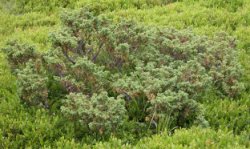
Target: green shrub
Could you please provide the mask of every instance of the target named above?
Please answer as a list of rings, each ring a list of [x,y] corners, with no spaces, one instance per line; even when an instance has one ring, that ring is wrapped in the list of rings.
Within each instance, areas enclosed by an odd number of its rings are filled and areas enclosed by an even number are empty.
[[[40,62],[30,61],[26,63],[26,67],[24,69],[20,70],[17,72],[18,86],[19,87],[18,89],[20,93],[20,98],[26,103],[30,105],[36,105],[48,107],[48,90],[47,86],[48,82],[48,77],[44,76],[46,75],[40,67],[41,67],[41,64],[38,63]]]
[[[16,60],[29,55],[34,52],[45,51],[51,47],[48,38],[48,32],[54,30],[60,22],[56,11],[62,7],[81,7],[87,5],[98,14],[115,19],[115,23],[107,22],[100,17],[94,17],[92,13],[86,13],[90,15],[86,20],[85,14],[77,11],[66,12],[62,19],[65,29],[60,34],[56,33],[52,36],[53,48],[34,63],[27,61],[14,65],[9,61],[12,67],[20,67],[20,71],[14,71],[19,74],[13,77],[3,55],[0,52],[0,148],[90,148],[92,147],[84,144],[89,136],[82,138],[86,131],[80,127],[74,126],[60,116],[58,109],[62,104],[63,99],[70,94],[81,95],[91,100],[93,95],[100,96],[103,90],[109,93],[105,98],[116,100],[118,95],[126,101],[125,105],[129,119],[125,121],[120,129],[116,129],[115,136],[122,139],[111,138],[109,142],[100,142],[92,148],[132,148],[132,144],[127,146],[124,142],[134,143],[141,138],[150,135],[155,132],[168,131],[168,133],[147,138],[139,143],[134,148],[205,148],[249,148],[249,95],[244,95],[239,99],[221,99],[211,96],[209,100],[199,103],[203,97],[205,90],[211,90],[223,95],[237,97],[242,87],[240,80],[242,73],[240,69],[234,48],[223,48],[229,44],[223,41],[229,41],[234,44],[234,40],[218,36],[212,38],[215,32],[224,31],[237,37],[237,47],[241,49],[240,54],[240,61],[245,69],[243,77],[248,92],[249,88],[249,32],[249,14],[250,4],[248,0],[198,0],[180,2],[169,4],[174,1],[158,0],[71,0],[67,1],[55,0],[42,1],[38,0],[8,0],[0,0],[0,48],[7,39],[15,38],[30,43],[36,43],[36,49],[28,44],[14,44],[6,54],[7,58]],[[167,41],[163,44],[153,43],[162,35],[154,31],[155,27],[144,27],[127,21],[121,22],[121,18],[134,19],[142,24],[160,26],[160,31],[167,26],[181,29],[191,27],[196,33],[212,37],[207,39],[182,31],[164,31],[164,35],[177,36],[180,40],[183,36],[192,37],[190,41],[180,47],[181,43],[176,40]],[[67,59],[60,49],[67,44],[60,44],[68,39],[72,39],[73,51],[82,44],[81,39],[90,42],[86,44],[86,55],[83,59],[70,50],[68,55],[77,63],[73,65]],[[172,136],[167,135],[177,126],[190,126],[194,123],[206,124],[202,114],[214,130],[195,128],[184,130],[179,130]],[[21,93],[27,92],[21,99],[30,105],[49,105],[50,112],[43,110],[27,110],[31,107],[23,108],[17,97],[17,90]],[[198,56],[193,53],[194,43],[201,44],[212,49]],[[171,56],[162,57],[153,49],[159,49]],[[115,41],[115,47],[97,47],[103,42],[108,45]],[[176,58],[172,50],[168,50],[170,43],[174,51],[184,57]],[[90,27],[93,22],[103,22],[98,28]],[[180,62],[186,57],[199,57],[195,60]],[[77,38],[72,38],[79,27],[82,32]],[[34,64],[43,66],[41,72],[34,68]],[[93,28],[96,33],[83,29],[84,27],[88,29]],[[70,120],[74,114],[65,113]],[[103,41],[102,37],[107,37],[111,41]],[[214,48],[218,45],[222,43],[222,48]],[[241,136],[234,136],[226,130]],[[95,34],[89,39],[89,33]],[[133,48],[137,50],[139,54],[135,54]],[[177,59],[178,63],[169,63]],[[71,104],[76,104],[75,100],[71,100]],[[68,106],[69,110],[75,111],[72,107]],[[210,61],[207,67],[206,58]],[[95,143],[90,136],[91,144]],[[95,61],[91,59],[97,54]],[[161,65],[162,59],[167,60]],[[98,49],[103,49],[98,55]],[[213,41],[206,43],[202,40]],[[144,42],[152,46],[145,46]],[[114,50],[109,53],[103,51]],[[82,23],[82,17],[86,22]],[[141,47],[135,44],[140,43]],[[220,55],[224,55],[222,60]],[[16,87],[16,78],[18,83]],[[53,112],[57,113],[55,117]]]
[[[75,121],[79,122],[82,126],[88,130],[87,132],[90,133],[94,132],[100,135],[106,135],[107,133],[114,132],[116,131],[117,127],[121,126],[125,118],[125,114],[126,110],[125,111],[124,101],[121,99],[115,99],[112,97],[108,97],[107,92],[101,92],[99,95],[95,94],[90,98],[80,93],[76,94],[75,93],[71,93],[65,98],[67,98],[64,105],[61,109],[62,109],[62,113],[63,113],[73,121]]]
[[[48,106],[48,91],[47,87],[48,81],[48,77],[46,77],[46,72],[44,72],[43,67],[41,61],[38,60],[39,56],[39,54],[35,52],[35,47],[27,45],[28,44],[20,44],[16,42],[18,41],[11,41],[7,43],[7,45],[3,50],[6,54],[9,62],[12,68],[15,72],[17,74],[18,84],[18,89],[20,96],[21,99],[26,103],[30,105],[40,105],[40,104]]]
[[[6,47],[3,48],[4,53],[5,52],[9,62],[13,70],[14,69],[19,69],[23,67],[25,67],[25,63],[26,63],[30,60],[35,59],[39,56],[36,54],[35,47],[31,46],[27,44],[19,44],[18,41],[11,41],[6,44]]]
[[[177,88],[184,91],[192,98],[196,96],[193,91],[196,89],[202,89],[202,84],[209,79],[205,73],[205,69],[202,66],[194,64],[198,61],[188,60],[192,52],[192,48],[188,49],[191,51],[182,51],[185,45],[178,47],[179,40],[186,40],[190,35],[182,35],[174,31],[163,30],[162,32],[152,29],[146,32],[146,28],[139,26],[132,22],[127,22],[123,21],[116,26],[112,25],[111,21],[101,17],[95,17],[92,13],[86,12],[82,10],[63,14],[62,20],[65,25],[62,31],[57,32],[51,36],[54,47],[57,51],[50,51],[46,59],[50,60],[48,66],[60,80],[68,92],[82,92],[86,94],[91,94],[103,89],[112,91],[112,93],[124,96],[124,98],[142,98],[141,95],[146,96],[149,101],[154,101],[154,96],[168,88],[170,92],[174,92],[173,88]],[[191,107],[193,99],[186,101],[191,103],[181,105],[175,108],[172,115],[175,119],[184,119],[178,124],[186,123],[188,118],[183,115],[192,115],[191,112],[200,113],[197,106]],[[194,80],[186,78],[185,73],[192,73],[186,71],[192,64],[194,69],[195,75],[202,75],[199,77],[193,76]],[[176,51],[171,51],[175,46],[164,49],[166,44],[176,44]],[[166,42],[163,37],[159,42],[156,37],[160,34],[165,34]],[[177,77],[173,74],[178,73],[177,78],[173,78],[173,82],[166,83],[168,78]],[[190,117],[190,123],[199,116],[195,115]],[[172,106],[178,105],[179,102],[168,103]],[[168,73],[167,77],[157,78],[157,76],[163,76]],[[170,64],[171,67],[165,67],[164,64]],[[177,38],[176,42],[171,40],[171,38]],[[149,113],[154,113],[154,110],[149,110]],[[144,116],[140,121],[146,121]],[[180,63],[184,67],[177,67]],[[174,81],[179,82],[176,87]],[[115,83],[108,80],[117,80]],[[158,121],[160,119],[155,117],[154,120]],[[194,84],[188,84],[192,80]],[[182,99],[176,99],[183,103]],[[145,41],[149,44],[144,45]],[[57,65],[60,60],[60,66]],[[121,72],[126,73],[123,76]],[[187,110],[188,114],[184,114]],[[177,121],[173,125],[177,125]],[[111,30],[115,31],[112,34]],[[161,49],[161,51],[156,50]]]
[[[202,115],[203,111],[201,111],[201,108],[198,103],[188,98],[188,94],[184,92],[181,91],[177,93],[168,90],[163,93],[157,94],[157,97],[153,100],[152,101],[152,106],[148,110],[153,111],[149,113],[151,113],[152,120],[156,120],[159,121],[159,119],[167,117],[168,119],[167,125],[171,125],[171,123],[177,124],[179,126],[186,127],[191,124],[194,119],[196,119],[198,124],[200,124],[204,123],[206,127],[205,122],[203,118],[198,116]],[[168,115],[172,116],[168,118]],[[161,125],[160,121],[158,125]],[[170,126],[166,127],[164,128],[170,128],[168,127]],[[173,127],[175,127],[176,126],[171,126]],[[156,126],[159,127],[161,126]]]
[[[169,4],[174,1],[158,0],[69,0],[65,1],[59,0],[49,0],[45,1],[39,0],[0,0],[0,48],[7,39],[15,38],[30,43],[36,43],[36,49],[28,44],[14,44],[6,54],[7,58],[17,60],[32,55],[38,51],[46,51],[50,46],[47,33],[54,30],[60,22],[57,12],[62,7],[81,7],[87,5],[98,14],[113,18],[120,27],[107,21],[91,16],[85,20],[84,27],[89,29],[93,19],[104,22],[91,39],[85,39],[92,30],[83,31],[75,40],[71,32],[83,27],[81,20],[85,16],[76,12],[65,12],[63,24],[70,27],[59,34],[55,33],[56,37],[52,35],[52,39],[65,38],[56,42],[52,40],[54,48],[33,64],[28,59],[24,61],[16,61],[19,65],[9,62],[13,68],[20,67],[20,71],[15,71],[19,75],[13,76],[10,71],[4,56],[0,52],[0,148],[91,148],[84,139],[78,142],[84,134],[81,128],[74,126],[74,131],[72,124],[58,116],[52,116],[52,111],[57,113],[63,99],[69,94],[81,94],[89,99],[105,90],[109,93],[105,98],[114,98],[115,102],[119,94],[126,101],[125,105],[129,119],[115,135],[123,140],[113,138],[108,142],[101,142],[92,148],[132,148],[132,145],[123,145],[124,142],[134,143],[142,137],[152,135],[148,128],[158,132],[164,130],[172,132],[172,128],[178,126],[189,126],[195,123],[203,124],[203,110],[205,118],[216,131],[209,129],[199,129],[193,128],[186,130],[179,130],[171,137],[166,134],[155,136],[139,143],[135,148],[205,148],[249,148],[249,95],[244,95],[239,99],[221,99],[211,96],[209,100],[199,103],[203,97],[204,88],[214,91],[222,95],[238,96],[242,86],[238,79],[242,76],[238,66],[239,60],[235,59],[236,52],[230,48],[215,48],[215,45],[229,45],[223,41],[233,41],[233,39],[218,38],[200,40],[216,40],[216,43],[203,43],[205,47],[212,45],[211,50],[201,54],[197,60],[182,63],[183,58],[175,58],[173,50],[165,51],[165,46],[173,45],[177,53],[185,57],[196,56],[192,50],[195,46],[188,47],[189,43],[180,47],[178,41],[169,42],[153,45],[155,41],[152,37],[162,37],[151,27],[143,27],[126,22],[121,23],[121,18],[134,19],[142,24],[177,28],[181,29],[189,27],[193,28],[194,32],[199,34],[213,36],[215,32],[224,31],[237,37],[237,47],[241,49],[240,54],[240,61],[245,69],[243,77],[248,92],[249,88],[249,28],[249,13],[250,5],[249,0],[191,0]],[[78,55],[70,51],[68,55],[78,64],[72,65],[61,51],[62,43],[67,39],[72,39],[72,48],[80,45],[79,38],[92,43],[86,44],[87,57],[77,59]],[[27,110],[31,107],[23,108],[17,97],[17,89],[21,94],[24,90],[27,94],[20,99],[31,105],[44,105],[49,104],[50,112],[43,110]],[[104,42],[100,35],[105,35],[110,41],[105,41],[106,44],[117,42],[113,49],[105,46],[101,48],[96,47]],[[149,48],[162,49],[171,57],[162,57]],[[137,55],[132,49],[138,49],[137,43],[150,43],[151,47],[142,46]],[[169,61],[179,59],[177,64],[167,62],[161,65],[169,67],[158,66],[162,59]],[[167,31],[166,35],[181,34],[178,38],[190,33],[176,32]],[[34,68],[34,64],[42,64],[43,68],[41,72]],[[200,45],[200,41],[196,36],[189,41]],[[98,55],[95,61],[91,61],[99,49],[103,49]],[[235,136],[226,132],[228,130],[241,136]],[[129,24],[130,31],[122,29]],[[113,50],[111,56],[104,51]],[[204,59],[210,60],[207,67]],[[113,29],[116,34],[113,41]],[[224,54],[227,58],[220,59]],[[19,83],[16,87],[16,78]],[[30,97],[29,92],[34,92]],[[180,52],[182,48],[185,52]]]
[[[11,64],[15,65],[20,69],[17,74],[22,100],[32,105],[42,105],[46,107],[53,107],[53,105],[46,106],[55,99],[68,98],[63,106],[62,112],[70,118],[73,118],[82,124],[87,124],[87,128],[94,132],[106,131],[108,133],[113,130],[111,126],[114,122],[114,127],[122,121],[116,117],[124,114],[123,103],[117,102],[113,108],[106,105],[123,97],[126,102],[126,107],[129,114],[129,119],[135,120],[140,123],[149,125],[150,129],[159,129],[159,123],[169,115],[172,123],[171,127],[185,127],[190,126],[194,123],[203,124],[207,124],[203,117],[202,106],[197,102],[206,91],[208,89],[212,88],[222,95],[232,97],[236,97],[241,91],[243,87],[240,81],[241,77],[241,70],[235,55],[235,46],[234,39],[224,34],[219,34],[212,38],[196,36],[192,33],[188,31],[177,31],[172,29],[142,26],[130,21],[122,21],[116,24],[110,20],[102,16],[97,16],[86,9],[82,9],[63,13],[61,17],[62,23],[62,28],[57,32],[51,33],[52,48],[44,54],[38,55],[26,52],[29,46],[15,44],[7,44],[6,53]],[[130,102],[135,100],[139,101],[143,98],[144,102],[139,106],[133,106]],[[108,109],[107,114],[95,104],[105,105]],[[109,110],[115,109],[115,107],[121,107],[120,111],[115,110],[118,115],[112,115]],[[11,56],[20,51],[19,48],[24,52],[20,53],[18,57]],[[24,66],[18,67],[19,63],[15,64],[16,61],[22,61]],[[93,108],[82,111],[86,105]],[[139,110],[142,114],[138,118],[137,114]],[[25,62],[21,59],[25,56]],[[60,93],[56,90],[64,90]],[[59,93],[53,97],[53,93]],[[103,102],[102,98],[108,100]],[[168,123],[165,127],[170,127]],[[92,111],[101,111],[96,113]],[[35,62],[32,57],[36,58]],[[137,109],[132,112],[133,108]],[[114,116],[112,120],[111,115]]]
[[[26,148],[30,147],[35,148],[39,148],[45,145],[47,146],[56,140],[63,136],[67,139],[74,137],[74,130],[71,124],[66,122],[61,116],[50,113],[48,111],[41,109],[26,108],[21,104],[17,94],[18,87],[16,85],[16,78],[11,73],[6,60],[2,53],[0,55],[0,118],[0,148]]]

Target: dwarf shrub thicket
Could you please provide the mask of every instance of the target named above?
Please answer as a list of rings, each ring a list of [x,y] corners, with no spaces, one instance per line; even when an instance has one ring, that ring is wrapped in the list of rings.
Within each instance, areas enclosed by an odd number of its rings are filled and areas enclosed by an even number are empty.
[[[237,97],[244,87],[240,80],[242,72],[236,56],[234,39],[222,33],[212,38],[197,36],[189,31],[179,31],[172,29],[149,26],[142,26],[130,21],[121,21],[116,24],[104,17],[85,9],[63,12],[61,17],[62,23],[61,29],[51,34],[52,48],[45,53],[35,53],[33,47],[21,44],[16,41],[10,42],[4,50],[18,79],[21,100],[30,105],[38,105],[50,108],[54,106],[52,101],[56,99],[65,99],[61,106],[61,111],[66,117],[89,130],[99,135],[106,134],[116,130],[125,120],[135,120],[139,123],[146,124],[152,129],[158,129],[162,119],[169,117],[170,121],[167,127],[188,127],[195,123],[204,125],[208,125],[203,117],[203,109],[199,101],[207,89],[214,89],[220,96]],[[133,112],[133,108],[142,111],[140,118]]]
[[[88,6],[89,7],[93,10],[100,12],[107,11],[111,11],[119,9],[123,9],[134,8],[140,9],[153,7],[159,5],[164,5],[178,1],[179,0],[125,0],[45,0],[47,1],[41,0],[21,0],[23,1],[17,0],[1,0],[0,3],[0,10],[3,9],[7,10],[11,13],[23,13],[39,11],[48,12],[48,13],[55,10],[62,8],[76,8]]]
[[[202,129],[198,127],[193,127],[189,129],[183,129],[177,130],[173,136],[170,136],[166,133],[159,134],[152,137],[140,140],[137,144],[133,146],[129,144],[123,144],[121,140],[115,138],[111,138],[108,142],[99,142],[92,146],[87,145],[78,143],[74,140],[68,140],[63,137],[57,140],[53,145],[43,147],[45,148],[67,148],[86,149],[90,148],[97,149],[116,148],[114,149],[153,149],[176,148],[181,149],[186,148],[184,149],[203,148],[223,148],[221,149],[234,148],[241,149],[245,148],[249,148],[249,141],[243,139],[238,136],[234,136],[231,132],[227,132],[219,130],[218,132],[211,129]]]
[[[39,0],[2,0],[0,2],[1,4],[0,9],[4,9],[12,13],[22,13],[36,11],[41,11],[48,12],[56,9],[60,7],[64,8],[67,7],[73,7],[76,0],[45,0],[47,1]]]
[[[205,114],[206,120],[208,120],[211,127],[217,130],[217,129],[230,130],[234,132],[234,134],[240,134],[244,132],[245,131],[248,135],[250,132],[250,114],[249,110],[250,104],[249,95],[243,95],[244,98],[239,99],[237,100],[233,100],[233,101],[229,99],[225,100],[207,100],[204,104],[207,112]]]
[[[88,6],[91,10],[93,10],[97,12],[106,12],[118,10],[123,9],[128,9],[132,8],[139,9],[151,8],[155,6],[162,6],[175,2],[179,1],[177,0],[135,0],[137,1],[133,0],[80,0],[76,2],[75,5],[76,8]]]

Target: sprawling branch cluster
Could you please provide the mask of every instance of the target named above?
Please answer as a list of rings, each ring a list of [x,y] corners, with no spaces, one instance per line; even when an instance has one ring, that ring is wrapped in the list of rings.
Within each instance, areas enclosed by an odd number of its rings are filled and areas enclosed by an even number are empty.
[[[55,84],[60,86],[60,97],[67,98],[61,110],[64,114],[82,124],[87,124],[91,131],[100,132],[105,130],[110,131],[121,123],[125,114],[125,108],[132,108],[129,105],[131,101],[146,97],[145,124],[150,118],[150,123],[156,123],[166,115],[170,115],[173,120],[173,125],[185,126],[202,119],[202,109],[199,103],[197,102],[201,95],[206,92],[206,89],[213,88],[219,93],[226,96],[235,97],[243,89],[243,85],[239,81],[241,74],[241,70],[236,57],[234,40],[225,35],[221,34],[212,39],[207,38],[194,35],[188,31],[178,31],[170,29],[153,27],[148,27],[142,26],[130,21],[121,21],[116,24],[104,17],[100,16],[95,16],[90,12],[85,9],[75,11],[65,12],[62,16],[62,29],[50,35],[53,47],[49,51],[41,55],[36,54],[32,47],[15,43],[9,43],[5,50],[9,60],[14,69],[20,69],[17,73],[22,100],[30,104],[48,104],[56,90]],[[121,97],[126,101],[126,105],[121,101]]]

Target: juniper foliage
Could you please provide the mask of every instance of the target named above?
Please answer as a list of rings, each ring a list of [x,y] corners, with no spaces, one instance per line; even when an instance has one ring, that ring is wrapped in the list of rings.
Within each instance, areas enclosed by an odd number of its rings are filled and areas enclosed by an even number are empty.
[[[94,132],[101,134],[107,133],[116,129],[125,120],[126,110],[130,112],[135,100],[140,104],[138,99],[143,99],[144,106],[138,106],[142,112],[143,118],[137,119],[139,123],[146,123],[153,129],[157,128],[159,122],[169,114],[171,118],[171,127],[185,127],[190,126],[195,123],[202,124],[207,124],[203,117],[203,108],[199,102],[202,95],[206,93],[207,89],[214,89],[219,94],[223,96],[233,97],[238,96],[245,86],[240,82],[242,71],[237,59],[234,39],[224,34],[219,34],[212,38],[197,36],[188,30],[180,31],[166,28],[150,26],[143,26],[131,21],[122,21],[115,23],[109,19],[85,9],[63,12],[61,17],[62,23],[62,28],[51,34],[50,37],[52,44],[52,48],[40,56],[36,56],[33,49],[17,43],[8,45],[5,49],[9,60],[14,69],[20,69],[17,73],[19,85],[21,89],[21,99],[33,105],[47,105],[46,107],[53,106],[48,104],[54,98],[47,95],[48,93],[55,92],[55,88],[50,87],[48,82],[59,85],[61,90],[65,91],[59,96],[65,99],[62,105],[61,111],[67,117],[82,125],[87,125],[87,128]],[[131,120],[136,115],[130,114],[128,120]],[[19,63],[25,66],[20,67]]]

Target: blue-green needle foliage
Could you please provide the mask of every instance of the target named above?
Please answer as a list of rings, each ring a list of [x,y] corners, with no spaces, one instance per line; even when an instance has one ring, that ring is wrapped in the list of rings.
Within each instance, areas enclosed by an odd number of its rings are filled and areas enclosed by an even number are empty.
[[[116,23],[87,9],[81,9],[62,13],[61,19],[62,24],[60,29],[50,35],[52,46],[45,54],[38,54],[30,47],[16,41],[12,42],[5,49],[9,61],[16,73],[20,90],[20,96],[22,101],[30,105],[38,105],[48,108],[53,107],[53,99],[64,100],[61,104],[61,112],[69,119],[74,121],[76,125],[84,128],[100,136],[112,133],[117,133],[119,128],[124,121],[135,121],[139,123],[148,125],[147,130],[159,130],[159,123],[168,117],[169,121],[165,127],[189,127],[194,124],[208,126],[207,122],[203,116],[204,109],[200,102],[202,95],[206,94],[207,90],[214,90],[220,96],[237,97],[245,87],[240,81],[242,74],[242,70],[237,58],[235,40],[224,33],[220,33],[211,38],[195,35],[187,30],[179,31],[162,27],[142,26],[130,21],[120,21]],[[136,114],[134,108],[140,111],[140,115]],[[56,92],[56,95],[50,94]]]

